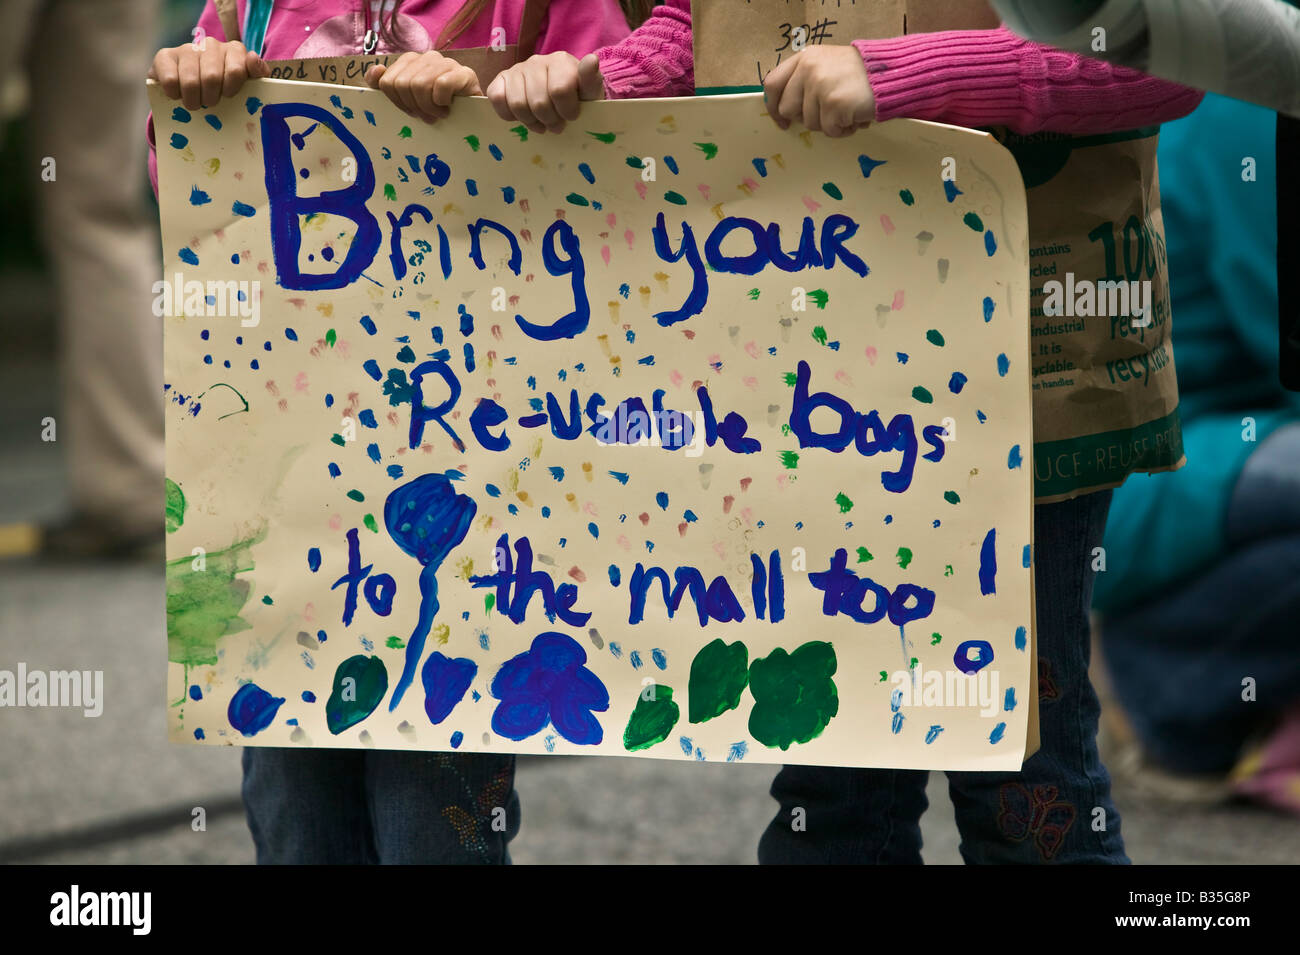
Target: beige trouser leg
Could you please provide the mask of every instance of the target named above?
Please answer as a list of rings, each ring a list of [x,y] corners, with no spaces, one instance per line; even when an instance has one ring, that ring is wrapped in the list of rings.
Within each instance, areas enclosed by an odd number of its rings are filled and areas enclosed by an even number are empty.
[[[31,91],[30,121],[35,154],[30,189],[35,190],[57,288],[61,339],[63,404],[57,435],[66,452],[73,506],[81,512],[110,521],[125,531],[146,530],[162,522],[164,460],[161,320],[152,314],[152,285],[160,276],[157,219],[143,201],[146,161],[145,122],[148,110],[144,82],[155,48],[158,25],[158,0],[48,0],[35,10],[27,57]],[[45,156],[56,160],[56,181],[41,181],[41,162]]]

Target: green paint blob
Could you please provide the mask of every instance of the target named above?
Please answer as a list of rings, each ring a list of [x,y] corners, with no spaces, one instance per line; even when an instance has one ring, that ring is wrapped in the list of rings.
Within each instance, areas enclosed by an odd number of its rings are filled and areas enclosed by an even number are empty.
[[[388,686],[388,676],[383,662],[377,657],[359,654],[345,660],[337,669],[334,678],[332,691],[326,703],[327,726],[331,734],[337,735],[367,718],[376,709],[386,693]]]
[[[377,522],[372,514],[367,513],[363,518],[363,525],[369,530],[374,533],[378,533]]]
[[[586,207],[590,205],[589,201],[583,196],[575,192],[571,192],[566,197],[566,201],[572,204],[584,207]]]
[[[827,340],[827,333],[823,326],[815,326],[811,334],[814,341],[821,345],[825,345]]]
[[[738,706],[741,695],[749,679],[748,649],[740,640],[729,646],[719,637],[701,648],[692,661],[688,685],[689,707],[689,723],[704,722]]]
[[[616,134],[612,133],[601,133],[588,131],[588,135],[605,144],[612,144],[616,138]]]
[[[818,309],[824,309],[828,301],[829,295],[824,289],[815,289],[807,293],[808,298],[814,302]]]
[[[687,200],[677,192],[670,190],[664,193],[665,200],[671,203],[683,206],[687,204]]]
[[[332,348],[336,345],[337,337],[336,331],[332,327],[326,331],[325,339],[329,347]]]
[[[395,635],[390,635],[386,640],[385,645],[390,648],[395,649],[401,649],[405,647],[405,642],[399,637]]]
[[[804,644],[791,653],[779,648],[766,657],[754,661],[749,671],[750,689],[755,701],[748,722],[749,733],[762,744],[784,750],[794,743],[805,743],[820,735],[839,710],[838,693],[832,677],[838,667],[835,654],[830,642],[812,641]]]
[[[897,553],[897,557],[900,568],[906,569],[913,558],[913,552],[908,548],[904,547],[900,547]]]
[[[932,632],[931,645],[937,645],[941,642],[942,638],[941,634],[937,632],[933,633]]]
[[[477,152],[480,148],[480,141],[478,137],[474,135],[471,135],[464,137],[464,141],[469,145],[472,151]]]
[[[856,551],[858,563],[864,563],[874,559],[873,555],[869,551],[866,547],[858,547]]]
[[[680,718],[680,708],[672,699],[672,688],[656,684],[647,684],[640,692],[636,706],[629,719],[623,738],[625,749],[631,752],[646,749],[666,739]]]
[[[698,142],[693,144],[704,153],[706,161],[715,158],[718,152],[719,147],[715,144],[710,142]]]
[[[748,297],[752,300],[758,300],[760,296],[761,292],[758,288],[751,288],[748,293]]]
[[[411,138],[412,134],[412,130],[408,126],[404,126],[399,130],[398,134],[400,138]]]
[[[485,597],[484,604],[486,613],[490,615],[495,604],[495,594],[489,592]]]
[[[510,128],[510,131],[516,134],[522,142],[527,142],[529,131],[523,124]]]
[[[899,192],[900,198],[906,206],[910,206],[914,204],[914,197],[910,190],[904,189]]]
[[[363,502],[365,499],[364,494],[360,491],[356,489],[353,489],[348,491],[346,496],[351,499],[358,502]]]
[[[165,478],[165,527],[167,533],[172,533],[183,525],[186,502],[184,495],[180,487],[169,478]]]
[[[273,599],[269,595],[265,595],[260,599],[264,605],[273,605]]]
[[[797,373],[789,372],[783,375],[783,382],[789,387],[794,387],[797,383]]]
[[[823,191],[828,195],[837,200],[841,200],[843,197],[841,190],[832,182],[827,182],[822,185]]]
[[[841,513],[846,513],[853,508],[854,502],[842,492],[836,494],[835,501],[839,508]]]
[[[929,342],[939,347],[943,347],[945,344],[945,340],[942,334],[936,329],[931,329],[926,332],[926,337]]]
[[[644,169],[644,162],[640,157],[630,156],[625,159],[627,165],[632,168],[639,169]]]
[[[334,443],[340,446],[346,446],[346,441],[340,434],[336,433],[332,435],[330,440]]]
[[[960,496],[954,491],[945,491],[943,496],[946,501],[951,504],[956,504],[960,502]]]
[[[385,183],[383,191],[384,195],[387,200],[392,201],[396,201],[396,194],[395,187],[390,183]]]
[[[933,402],[932,394],[925,387],[917,385],[912,390],[912,397],[917,401],[928,404]]]
[[[267,531],[263,529],[252,536],[235,542],[225,550],[209,552],[202,556],[202,571],[194,568],[199,556],[185,556],[166,563],[166,600],[168,661],[188,667],[217,664],[216,644],[222,637],[249,629],[250,625],[239,616],[250,594],[250,581],[238,579],[238,575],[255,569],[250,549],[265,539]]]
[[[787,469],[797,469],[799,458],[799,453],[792,451],[780,451],[782,465]]]
[[[973,212],[967,212],[963,218],[963,222],[974,231],[982,233],[984,230],[984,226],[979,216]]]

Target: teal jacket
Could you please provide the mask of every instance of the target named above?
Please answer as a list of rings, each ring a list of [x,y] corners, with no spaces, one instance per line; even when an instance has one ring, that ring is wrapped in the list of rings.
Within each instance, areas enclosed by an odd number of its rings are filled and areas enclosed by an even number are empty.
[[[1190,116],[1161,127],[1158,160],[1171,289],[1172,330],[1187,465],[1177,472],[1133,476],[1115,492],[1104,539],[1106,567],[1095,579],[1094,608],[1105,613],[1125,610],[1208,567],[1225,553],[1225,516],[1233,488],[1248,456],[1281,424],[1300,418],[1300,394],[1284,391],[1278,380],[1278,327],[1275,114],[1266,109],[1210,94]],[[1254,179],[1249,181],[1248,162],[1254,159]],[[1254,420],[1254,441],[1250,441],[1249,421]]]

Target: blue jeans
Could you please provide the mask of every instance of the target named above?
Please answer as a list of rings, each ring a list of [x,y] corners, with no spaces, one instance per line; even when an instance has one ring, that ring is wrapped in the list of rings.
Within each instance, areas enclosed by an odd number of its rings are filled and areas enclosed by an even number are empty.
[[[1103,643],[1116,694],[1144,747],[1159,764],[1173,771],[1194,774],[1225,774],[1232,769],[1248,739],[1300,698],[1300,658],[1295,623],[1300,616],[1300,424],[1291,424],[1275,432],[1250,455],[1234,487],[1226,516],[1227,547],[1219,559],[1197,575],[1104,622]],[[1243,678],[1255,679],[1255,699],[1247,703],[1243,698]]]
[[[249,747],[243,751],[243,798],[259,864],[509,864],[507,845],[520,828],[520,805],[513,786],[515,757],[504,755],[367,750],[303,749]]]
[[[1091,550],[1101,544],[1111,493],[1105,491],[1035,508],[1035,553],[1041,749],[1017,772],[947,772],[964,859],[968,864],[1127,863],[1118,814],[1111,799],[1109,776],[1099,759],[1096,742],[1100,706],[1088,678],[1090,650],[1089,612],[1093,578]],[[771,792],[781,806],[759,842],[759,862],[766,864],[812,863],[921,864],[920,818],[927,807],[927,771],[801,766],[786,766],[776,775]]]

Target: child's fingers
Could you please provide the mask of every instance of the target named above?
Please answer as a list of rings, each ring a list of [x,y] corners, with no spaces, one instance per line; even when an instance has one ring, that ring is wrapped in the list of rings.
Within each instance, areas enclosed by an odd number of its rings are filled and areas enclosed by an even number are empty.
[[[497,75],[489,85],[486,94],[498,116],[505,121],[512,121],[516,119],[511,111],[507,102],[505,92],[506,88],[505,73],[511,71],[506,71]]]
[[[222,92],[226,62],[226,52],[223,45],[209,37],[199,55],[201,106],[214,106],[219,102]]]
[[[780,109],[792,80],[796,79],[798,59],[795,58],[780,64],[769,72],[764,82],[765,104],[769,113],[778,126],[785,130],[796,116],[783,114]],[[795,101],[802,103],[801,95]]]
[[[181,91],[176,50],[170,49],[162,49],[156,54],[149,74],[157,80],[165,95],[171,99],[180,99]]]
[[[387,95],[394,104],[410,115],[417,115],[418,111],[414,103],[412,82],[415,70],[415,56],[409,53],[404,54],[387,69],[379,81],[379,89]]]
[[[547,82],[548,94],[559,121],[555,129],[559,132],[565,123],[576,120],[580,114],[580,101],[582,93],[582,80],[581,65],[574,61],[565,61],[553,64],[548,71]]]
[[[202,94],[200,86],[201,75],[200,70],[200,56],[195,50],[182,47],[177,50],[178,97],[186,108],[192,110],[200,108]]]
[[[821,131],[821,91],[818,83],[810,80],[804,84],[802,104],[802,123],[808,129],[814,131]]]
[[[550,75],[551,65],[544,61],[539,61],[537,67],[527,79],[527,92],[530,110],[545,129],[557,131],[563,128],[564,121],[555,109],[550,88]],[[576,86],[576,73],[570,75],[569,82]],[[560,82],[564,82],[563,75]]]
[[[599,59],[595,53],[590,53],[578,63],[579,94],[580,100],[591,101],[603,99],[605,95],[604,79],[600,71]],[[572,118],[577,119],[576,111]]]
[[[512,71],[505,75],[506,99],[510,113],[529,130],[540,133],[545,132],[545,127],[540,123],[532,112],[528,100],[526,83],[524,77],[524,70]]]
[[[388,68],[382,64],[375,64],[366,71],[363,77],[366,83],[373,89],[379,89],[381,80]]]
[[[231,97],[235,95],[248,77],[247,68],[248,52],[241,42],[233,41],[225,45],[224,56],[224,70],[223,79],[220,95],[224,97]]]
[[[246,73],[249,78],[268,78],[271,74],[271,67],[258,54],[248,50],[246,57],[245,65]]]
[[[806,83],[806,78],[802,71],[793,71],[792,75],[784,87],[777,102],[777,123],[783,129],[788,129],[792,122],[802,121],[804,101],[804,90]]]

